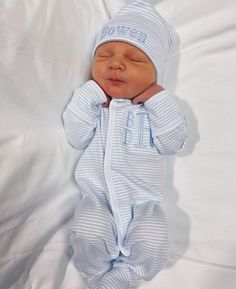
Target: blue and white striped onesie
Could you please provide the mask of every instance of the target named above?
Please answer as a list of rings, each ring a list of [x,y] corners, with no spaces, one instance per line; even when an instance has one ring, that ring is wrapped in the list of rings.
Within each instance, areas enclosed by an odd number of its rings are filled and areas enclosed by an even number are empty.
[[[75,176],[82,198],[76,211],[70,240],[74,251],[74,260],[76,266],[84,278],[89,288],[96,289],[119,289],[136,288],[140,279],[150,280],[163,268],[167,260],[168,236],[166,220],[160,206],[165,183],[166,165],[166,156],[180,151],[186,138],[187,131],[184,117],[177,105],[175,97],[167,90],[158,93],[143,104],[133,105],[131,101],[126,99],[112,99],[109,108],[105,108],[101,105],[107,100],[103,90],[92,79],[75,91],[63,114],[64,126],[68,140],[75,149],[85,149],[76,167]]]

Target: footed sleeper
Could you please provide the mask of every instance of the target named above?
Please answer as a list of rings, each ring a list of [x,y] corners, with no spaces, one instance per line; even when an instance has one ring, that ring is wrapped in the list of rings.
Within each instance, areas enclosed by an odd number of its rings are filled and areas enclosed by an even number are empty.
[[[160,206],[165,185],[166,163],[166,156],[180,151],[185,141],[187,132],[185,120],[177,105],[175,97],[167,90],[158,93],[143,104],[133,105],[131,101],[126,99],[112,99],[109,108],[105,108],[101,105],[107,100],[103,91],[92,79],[76,90],[70,102],[63,113],[64,126],[68,140],[76,149],[85,149],[75,169],[75,177],[82,198],[75,213],[70,241],[74,251],[74,262],[90,289],[119,289],[136,288],[140,279],[150,280],[165,266],[167,259],[168,239],[167,222]]]

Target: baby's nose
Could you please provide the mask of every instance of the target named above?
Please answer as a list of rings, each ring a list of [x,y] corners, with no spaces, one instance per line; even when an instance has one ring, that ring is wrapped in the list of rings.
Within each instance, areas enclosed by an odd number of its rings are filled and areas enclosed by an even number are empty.
[[[109,68],[111,69],[118,70],[123,70],[125,66],[124,61],[121,59],[117,57],[116,58],[112,58],[109,64]]]

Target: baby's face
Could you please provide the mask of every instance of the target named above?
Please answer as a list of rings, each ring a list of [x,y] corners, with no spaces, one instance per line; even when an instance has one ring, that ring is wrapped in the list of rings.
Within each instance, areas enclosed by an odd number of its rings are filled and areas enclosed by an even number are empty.
[[[154,66],[148,56],[138,48],[125,42],[117,42],[108,42],[99,46],[96,51],[93,61],[92,70],[92,77],[100,86],[104,90],[106,94],[113,98],[120,98],[131,99],[138,95],[151,85],[156,82],[156,72]]]

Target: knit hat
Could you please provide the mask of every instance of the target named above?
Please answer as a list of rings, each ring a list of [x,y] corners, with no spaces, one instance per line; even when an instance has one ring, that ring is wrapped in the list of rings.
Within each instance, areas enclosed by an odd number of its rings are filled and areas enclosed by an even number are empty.
[[[177,45],[177,37],[175,32],[171,26],[167,22],[157,11],[144,0],[136,0],[122,9],[112,17],[108,23],[104,26],[98,34],[93,52],[94,56],[97,47],[104,43],[112,41],[122,41],[133,45],[142,50],[152,60],[157,72],[157,82],[161,84],[163,80],[164,68],[166,62],[169,54],[174,51]]]

